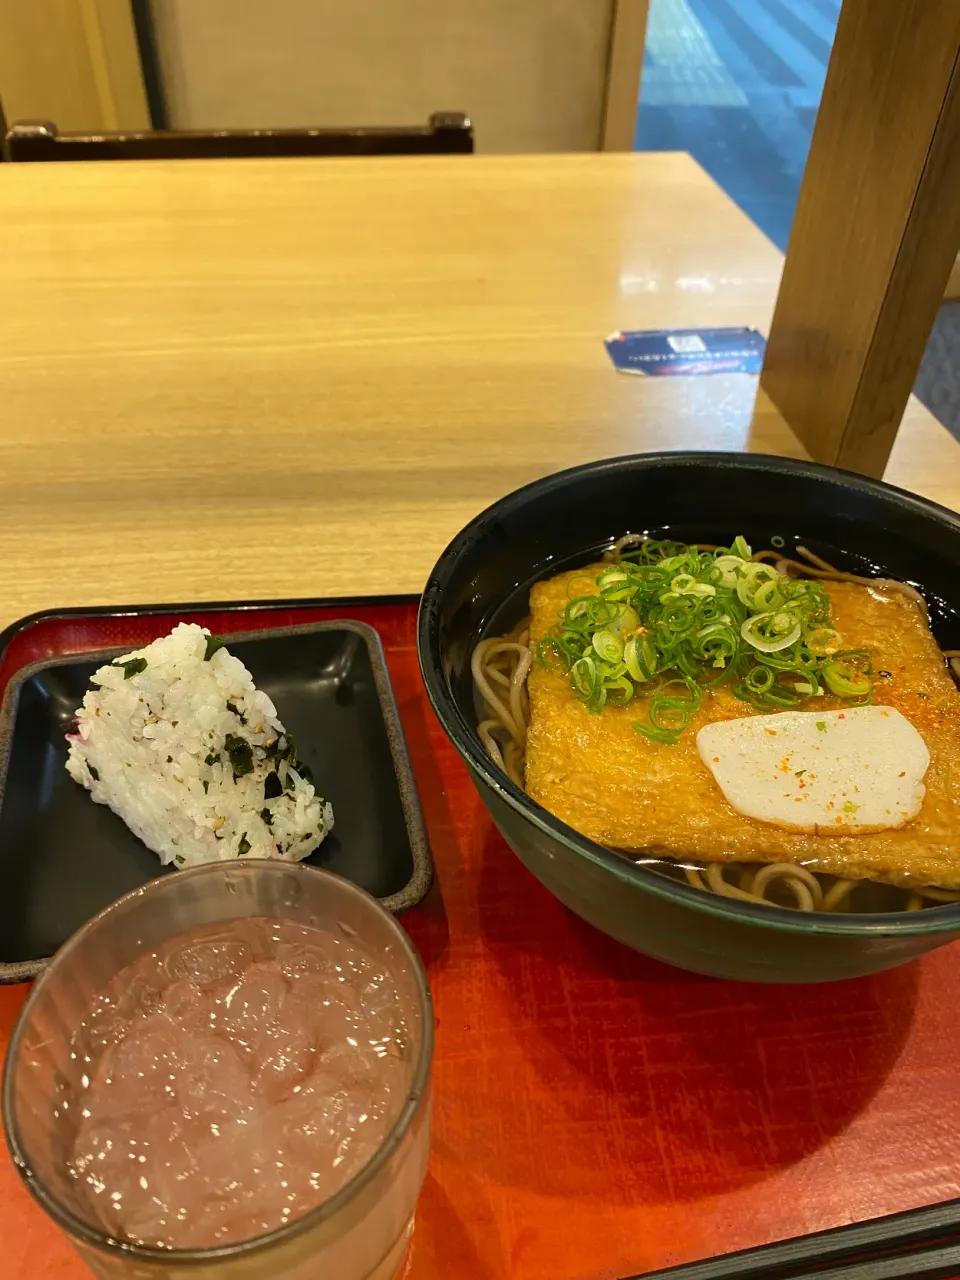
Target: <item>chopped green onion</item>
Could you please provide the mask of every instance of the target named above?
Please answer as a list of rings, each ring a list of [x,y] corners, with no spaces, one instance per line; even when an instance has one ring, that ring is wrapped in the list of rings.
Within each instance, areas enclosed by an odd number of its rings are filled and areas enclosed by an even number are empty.
[[[570,590],[580,592],[562,609],[555,632],[537,642],[536,658],[543,667],[566,672],[576,696],[594,713],[643,698],[647,716],[633,724],[638,733],[658,743],[675,743],[691,722],[706,692],[727,681],[733,695],[764,711],[800,705],[806,698],[831,694],[863,701],[872,695],[872,670],[863,651],[841,651],[842,640],[831,620],[829,597],[821,581],[787,577],[769,563],[753,561],[751,547],[739,535],[730,547],[709,552],[671,540],[648,539],[596,574],[592,583],[588,573],[570,575]]]
[[[702,702],[702,691],[694,682],[674,680],[667,682],[651,701],[649,712],[649,723],[634,723],[633,728],[639,734],[668,745],[674,745],[689,724],[691,718]],[[673,687],[686,689],[687,697],[682,697],[664,692]]]
[[[730,553],[740,557],[746,561],[752,561],[752,550],[749,545],[741,535],[737,535],[730,549]]]
[[[629,575],[618,566],[604,571],[597,577],[597,585],[601,588],[601,592],[606,599],[616,602],[622,599],[627,599],[633,593]]]
[[[587,701],[592,695],[595,685],[595,665],[588,657],[583,657],[573,665],[570,672],[571,682],[578,693]]]
[[[636,683],[643,683],[648,678],[638,659],[638,642],[635,636],[627,641],[624,650],[624,658],[629,674]]]
[[[705,661],[709,661],[712,666],[723,671],[729,662],[736,657],[739,649],[739,637],[730,625],[722,622],[717,622],[708,625],[699,631],[695,638],[700,657]]]
[[[813,652],[828,655],[836,652],[840,647],[842,641],[838,632],[831,627],[819,626],[809,632],[806,638],[808,646]]]
[[[752,611],[765,608],[755,604],[755,599],[758,588],[768,582],[777,585],[781,584],[782,578],[773,566],[763,563],[752,562],[743,569],[738,577],[737,588],[738,597]]]
[[[754,615],[741,625],[741,635],[744,640],[762,653],[771,654],[787,648],[794,644],[800,637],[802,629],[801,625],[790,613],[773,611]]]
[[[736,587],[739,575],[745,567],[747,562],[739,556],[731,555],[719,555],[712,564],[713,576],[721,587],[732,589]]]
[[[625,604],[621,606],[619,614],[611,621],[607,629],[614,635],[621,639],[626,635],[636,631],[640,624],[639,616],[633,608]]]
[[[764,667],[756,667],[748,675],[745,682],[750,690],[757,693],[766,693],[773,685],[776,678],[773,671]]]
[[[823,679],[830,691],[840,697],[851,698],[867,696],[872,692],[873,683],[867,671],[858,666],[854,656],[840,655],[828,660],[823,669]]]
[[[671,583],[671,592],[678,595],[712,596],[716,594],[716,587],[710,584],[699,582],[691,573],[683,573],[674,577]]]
[[[822,698],[823,694],[815,669],[811,668],[804,673],[806,679],[802,681],[797,681],[794,687],[798,694],[804,694],[810,698]]]
[[[602,661],[610,663],[620,662],[623,656],[623,644],[610,630],[603,630],[594,633],[592,640],[593,647]]]
[[[763,611],[775,610],[781,607],[783,603],[783,598],[777,582],[768,580],[761,583],[754,595],[754,608]]]
[[[622,705],[629,701],[633,698],[635,690],[632,681],[624,674],[612,680],[604,682],[608,702],[612,705]]]

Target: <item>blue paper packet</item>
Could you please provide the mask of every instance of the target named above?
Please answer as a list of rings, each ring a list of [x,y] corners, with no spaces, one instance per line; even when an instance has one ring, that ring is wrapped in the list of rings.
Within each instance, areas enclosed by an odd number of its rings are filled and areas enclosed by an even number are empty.
[[[757,330],[744,327],[615,332],[605,339],[605,346],[618,372],[649,376],[692,375],[724,373],[760,373],[765,350],[765,339]]]

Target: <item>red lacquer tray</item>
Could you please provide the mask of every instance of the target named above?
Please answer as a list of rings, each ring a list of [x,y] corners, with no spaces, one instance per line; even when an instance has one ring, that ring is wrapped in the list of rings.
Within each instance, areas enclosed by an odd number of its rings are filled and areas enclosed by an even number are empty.
[[[608,1280],[952,1198],[960,1193],[960,1024],[960,943],[906,967],[861,980],[810,988],[748,986],[692,976],[632,953],[573,916],[531,877],[501,840],[426,701],[418,673],[415,645],[416,600],[396,599],[245,606],[210,606],[37,617],[10,629],[0,665],[0,684],[26,662],[54,654],[145,642],[169,629],[175,616],[201,622],[220,634],[345,616],[371,623],[382,636],[420,791],[438,878],[427,900],[401,918],[428,966],[438,1015],[433,1156],[419,1215],[410,1280]],[[7,1280],[79,1280],[87,1271],[30,1199],[5,1155],[0,1166],[0,1251]],[[0,988],[0,1039],[4,1048],[27,988]]]

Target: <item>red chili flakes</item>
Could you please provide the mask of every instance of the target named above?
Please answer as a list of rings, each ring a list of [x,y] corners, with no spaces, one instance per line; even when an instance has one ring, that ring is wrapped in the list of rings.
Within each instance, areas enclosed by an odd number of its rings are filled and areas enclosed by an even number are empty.
[[[765,728],[764,732],[771,736],[777,736],[777,731],[768,729],[770,728]]]
[[[720,759],[720,758],[715,756],[713,759],[714,764],[715,763],[719,763]]]
[[[845,713],[841,712],[838,715],[838,719],[843,720],[841,719],[845,719]]]
[[[901,771],[898,775],[898,777],[905,777],[905,771]]]

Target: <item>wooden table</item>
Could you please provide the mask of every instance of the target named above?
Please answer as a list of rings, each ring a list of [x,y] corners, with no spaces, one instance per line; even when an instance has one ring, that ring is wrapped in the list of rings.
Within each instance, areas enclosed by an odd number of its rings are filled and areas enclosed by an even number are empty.
[[[685,154],[544,157],[3,166],[0,170],[0,318],[0,623],[52,605],[417,590],[448,537],[488,501],[546,472],[608,454],[689,447],[801,452],[769,402],[754,407],[756,379],[748,375],[648,380],[616,375],[601,342],[613,329],[726,324],[768,327],[781,267],[780,255]],[[911,405],[888,478],[960,507],[960,448],[918,404]]]
[[[0,625],[35,609],[67,605],[417,591],[444,542],[485,503],[535,476],[598,456],[657,448],[750,448],[799,455],[798,444],[748,376],[643,380],[614,374],[601,339],[616,328],[769,323],[781,256],[685,155],[554,158],[0,167],[0,317]],[[396,678],[412,747],[437,766],[421,783],[443,894],[410,929],[428,958],[447,1050],[439,1080],[435,1174],[429,1180],[416,1280],[498,1280],[509,1275],[601,1280],[592,1249],[571,1250],[564,1228],[604,1144],[576,1127],[593,1105],[582,1082],[640,1080],[638,1008],[653,1017],[686,999],[687,977],[640,960],[581,925],[531,880],[495,836],[461,765],[419,703],[410,635],[399,637]],[[780,1184],[790,1231],[870,1210],[855,1194],[857,1161],[883,1134],[884,1095],[831,1144],[790,1121]],[[634,1203],[626,1180],[620,1197],[588,1200],[598,1239],[617,1242],[618,1274],[643,1264],[650,1221],[693,1256],[710,1250],[729,1216],[750,1231],[758,1202],[732,1154],[723,1184],[732,1195],[690,1210],[687,1188],[661,1210]],[[497,1212],[450,1135],[452,1107],[469,1113],[503,1073],[539,1089],[509,1122],[521,1125]],[[0,1161],[0,1239],[10,1280],[80,1279],[84,1270]],[[914,402],[887,474],[894,481],[960,507],[960,447]],[[739,1028],[779,1015],[776,992],[703,982],[704,1024],[713,1035],[719,1011]],[[863,1035],[886,1007],[913,1008],[915,973],[864,987]],[[566,1153],[541,1189],[525,1187],[522,1175],[541,1124]],[[872,1090],[897,1054],[920,1079],[925,1061],[902,1050],[899,1013],[869,1083]],[[593,1042],[600,996],[626,1030],[612,1059]],[[762,1087],[755,1073],[723,1085],[735,1118]],[[713,1089],[720,1032],[697,1046],[699,1087]],[[627,1163],[650,1131],[631,1111],[615,1149]],[[811,995],[809,1017],[839,1025],[846,997]],[[806,1216],[800,1188],[828,1187],[828,1216]],[[659,1045],[670,1072],[694,1023],[687,1022]],[[24,993],[0,989],[0,1042]],[[946,957],[924,963],[929,992],[941,981]],[[517,1040],[517,1003],[530,1006],[528,1039]],[[923,1018],[933,1027],[943,1004],[928,993]],[[946,1167],[939,1182],[909,1194],[950,1194]],[[698,1185],[708,1176],[695,1155],[684,1177]],[[602,1115],[614,1116],[619,1084],[604,1095]],[[679,1115],[678,1143],[697,1143]],[[491,1066],[488,1036],[506,1056]],[[953,1134],[950,1111],[936,1122]]]

